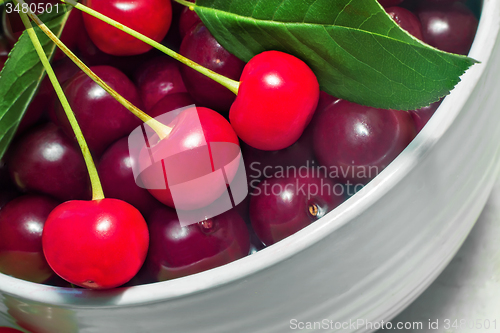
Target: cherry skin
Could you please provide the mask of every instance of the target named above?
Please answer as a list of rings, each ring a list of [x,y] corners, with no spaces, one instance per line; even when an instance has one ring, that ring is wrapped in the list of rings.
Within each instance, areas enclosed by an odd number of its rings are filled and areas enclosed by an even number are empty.
[[[182,227],[174,210],[167,208],[162,208],[154,212],[148,221],[151,237],[150,248],[145,265],[152,276],[158,281],[171,279],[193,274],[220,266],[241,258],[248,255],[250,247],[250,238],[246,224],[236,211],[231,210],[213,218],[197,223]]]
[[[255,148],[263,150],[278,150],[286,148],[297,141],[310,121],[318,104],[319,94],[319,85],[316,77],[310,68],[301,60],[291,55],[276,51],[267,51],[256,56],[246,65],[241,77],[238,95],[231,108],[229,116],[231,124],[240,138],[249,145]]]
[[[133,163],[138,163],[130,156],[128,144],[128,138],[126,137],[112,144],[105,152],[102,156],[98,165],[98,172],[100,176],[102,186],[106,197],[118,199],[125,201],[137,208],[145,217],[157,207],[161,204],[145,189],[138,186],[135,181],[132,168]]]
[[[320,94],[317,108],[314,114],[313,119],[311,122],[312,123],[314,122],[314,118],[316,118],[321,112],[332,104],[335,104],[342,100],[325,92],[321,91],[320,90]]]
[[[275,151],[265,151],[254,148],[244,143],[242,145],[242,150],[249,186],[254,189],[262,178],[270,178],[282,169],[293,167],[298,168],[302,166],[310,166],[314,165],[313,138],[314,124],[316,119],[320,113],[331,105],[338,103],[340,99],[321,91],[317,108],[310,123],[296,142],[287,148]]]
[[[178,65],[171,57],[157,57],[143,64],[135,73],[135,81],[141,98],[146,111],[151,109],[157,102],[168,94],[187,93],[186,88],[182,79]]]
[[[234,80],[239,80],[244,67],[245,63],[230,53],[222,47],[203,24],[199,24],[186,35],[183,40],[180,49],[180,54],[205,67],[215,72]],[[180,65],[181,73],[188,91],[198,105],[210,108],[220,112],[228,112],[232,104],[236,97],[231,91],[211,79],[184,65]]]
[[[83,4],[133,29],[158,42],[160,42],[166,35],[169,29],[172,18],[172,9],[170,1],[160,0],[142,0],[138,1],[116,0],[107,1],[91,0],[84,0]],[[137,39],[104,22],[89,15],[83,14],[84,23],[89,36],[95,44],[104,52],[109,54],[118,56],[133,55],[144,53],[152,49],[152,47]]]
[[[184,7],[181,13],[179,20],[179,31],[181,38],[183,38],[189,33],[191,29],[195,27],[200,23],[202,22],[201,20],[194,10],[192,10],[188,7]]]
[[[428,122],[439,106],[441,102],[442,101],[437,101],[439,102],[432,103],[431,105],[415,110],[410,111],[412,117],[414,121],[416,127],[417,133],[420,132],[427,122]]]
[[[448,52],[466,55],[469,51],[475,36],[478,24],[478,20],[470,10],[462,3],[457,2],[452,4],[424,4],[418,11],[418,15],[422,24],[423,30],[424,41],[429,44],[441,50]]]
[[[328,169],[329,174],[334,174],[334,178],[344,181],[354,182],[354,185],[366,183],[380,172],[412,141],[416,134],[416,129],[410,114],[405,111],[386,110],[363,106],[343,100],[325,110],[319,115],[314,127],[314,151],[319,163]]]
[[[300,172],[296,169],[288,174],[263,180],[251,195],[250,204],[250,218],[252,226],[260,240],[267,246],[275,243],[293,234],[320,218],[339,205],[344,201],[342,187],[321,175],[316,175],[321,171],[310,168]]]
[[[169,94],[164,97],[160,100],[147,112],[150,116],[154,118],[162,115],[168,112],[195,104],[191,97],[188,93],[178,93],[174,94]]]
[[[96,289],[104,289],[113,288],[124,284],[134,277],[143,264],[147,253],[149,241],[149,235],[146,223],[139,211],[129,204],[120,200],[107,198],[102,200],[84,201],[70,201],[57,206],[48,217],[43,231],[42,240],[44,254],[51,268],[61,277],[71,283],[85,288]]]
[[[202,184],[191,182],[191,190],[187,190],[178,196],[175,204],[169,186],[176,185],[198,179],[224,167],[228,182],[231,182],[236,174],[239,164],[234,162],[240,152],[238,138],[228,121],[217,112],[203,107],[185,109],[170,125],[173,129],[168,137],[158,142],[154,137],[150,141],[151,150],[142,149],[139,163],[143,171],[140,176],[145,187],[157,200],[170,207],[186,210],[192,210],[205,207],[212,203],[226,191],[226,185],[219,182],[219,179],[205,178]],[[192,115],[198,115],[196,120],[201,126],[201,131],[194,127]],[[219,143],[225,143],[224,147],[217,149],[213,145]],[[155,163],[151,165],[150,156],[155,156]],[[207,144],[212,148],[208,151]],[[166,174],[167,181],[165,181],[164,174]],[[214,166],[210,165],[213,160]]]
[[[69,138],[54,124],[49,123],[36,128],[23,136],[14,145],[9,156],[8,164],[11,177],[21,191],[38,192],[53,196],[61,200],[85,199],[89,198],[90,190],[89,179],[85,163],[78,146]]]
[[[264,177],[269,178],[275,173],[290,167],[298,168],[302,166],[312,165],[314,159],[312,145],[312,131],[304,131],[303,135],[293,144],[285,149],[274,151],[265,151],[257,149],[243,143],[242,149],[247,175],[250,181],[250,187]]]
[[[67,81],[64,91],[78,121],[90,149],[98,156],[113,142],[122,137],[129,134],[133,129],[140,125],[141,121],[83,72],[80,72]],[[133,83],[118,69],[108,66],[95,66],[90,69],[112,88],[129,101],[140,108],[141,104],[137,91]],[[68,136],[74,137],[73,131],[64,111],[61,106],[56,109],[56,115],[62,128]]]
[[[403,29],[418,39],[423,40],[422,25],[420,21],[417,16],[410,11],[406,9],[401,7],[394,6],[392,7],[386,8],[386,11],[397,24]]]
[[[41,283],[52,277],[54,273],[49,266],[44,256],[42,246],[42,232],[47,218],[51,211],[60,203],[53,199],[45,196],[37,195],[26,195],[15,199],[7,204],[0,212],[0,253],[0,272],[25,280],[33,282]]]

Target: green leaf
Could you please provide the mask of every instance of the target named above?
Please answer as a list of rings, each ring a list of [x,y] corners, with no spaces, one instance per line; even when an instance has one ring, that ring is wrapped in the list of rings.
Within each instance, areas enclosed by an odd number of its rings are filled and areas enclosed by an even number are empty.
[[[26,31],[24,31],[19,40],[11,51],[3,69],[0,73],[0,159],[2,158],[10,143],[25,112],[36,93],[45,75],[45,71]],[[44,14],[40,16],[41,20],[59,37],[69,15],[70,10],[62,15],[54,11],[50,14]],[[44,34],[36,24],[32,22],[38,37],[49,59],[53,56],[56,48],[55,44]]]
[[[266,50],[277,50],[293,54],[307,63],[315,72],[322,90],[337,97],[361,104],[380,108],[408,110],[426,106],[449,93],[460,80],[460,76],[476,61],[468,57],[446,53],[424,44],[401,29],[386,13],[376,0],[196,0],[195,10],[216,39],[230,52],[245,61]]]

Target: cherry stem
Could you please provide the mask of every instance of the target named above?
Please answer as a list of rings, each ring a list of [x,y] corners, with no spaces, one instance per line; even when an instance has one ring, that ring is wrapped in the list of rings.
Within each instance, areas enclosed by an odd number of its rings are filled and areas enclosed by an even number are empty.
[[[66,98],[41,44],[35,32],[27,15],[21,11],[20,13],[21,19],[26,28],[28,34],[53,86],[67,116],[76,137],[84,158],[88,171],[92,188],[92,200],[104,199],[104,195],[100,180],[91,154],[85,139],[74,114]],[[24,4],[24,0],[14,0],[21,5]]]
[[[204,67],[177,53],[163,45],[144,35],[100,13],[88,7],[76,2],[73,0],[61,0],[62,2],[67,3],[84,12],[111,25],[128,34],[134,37],[159,50],[189,67],[208,77],[227,88],[235,94],[239,93],[238,92],[240,82],[228,78]]]
[[[145,113],[119,94],[102,80],[71,51],[34,13],[28,11],[28,15],[40,28],[77,66],[95,82],[132,113],[153,129],[160,139],[166,138],[172,129],[156,120]],[[20,0],[21,4],[24,0]]]
[[[173,0],[180,4],[190,8],[190,10],[194,10],[195,4],[195,3],[184,0]]]

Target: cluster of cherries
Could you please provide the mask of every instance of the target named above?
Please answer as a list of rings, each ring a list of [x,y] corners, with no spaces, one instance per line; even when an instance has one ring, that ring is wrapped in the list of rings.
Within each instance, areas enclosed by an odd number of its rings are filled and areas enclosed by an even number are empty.
[[[106,199],[90,201],[91,189],[87,169],[70,124],[48,80],[44,81],[20,124],[15,140],[0,165],[0,272],[34,282],[68,286],[67,281],[77,286],[98,289],[153,282],[185,276],[226,264],[284,239],[323,216],[347,199],[349,185],[364,185],[379,173],[409,144],[435,111],[439,103],[414,111],[383,110],[359,105],[320,92],[316,77],[305,63],[290,55],[275,51],[263,52],[246,64],[225,50],[215,39],[192,10],[166,0],[139,0],[124,8],[118,0],[104,1],[85,0],[84,4],[154,39],[179,50],[180,54],[203,66],[240,83],[237,94],[188,67],[160,54],[144,43],[92,17],[73,9],[61,39],[105,82],[122,96],[154,118],[176,109],[196,104],[206,142],[230,142],[241,147],[251,194],[236,207],[220,215],[186,226],[180,225],[169,188],[161,190],[148,190],[137,185],[133,170],[136,161],[129,151],[128,136],[142,122],[60,53],[55,54],[53,66],[95,159]],[[396,22],[416,38],[444,51],[467,54],[475,34],[478,20],[461,0],[379,0]],[[0,39],[0,67],[17,36],[5,24]],[[187,144],[188,131],[174,128],[181,144]],[[193,199],[206,196],[194,190]]]

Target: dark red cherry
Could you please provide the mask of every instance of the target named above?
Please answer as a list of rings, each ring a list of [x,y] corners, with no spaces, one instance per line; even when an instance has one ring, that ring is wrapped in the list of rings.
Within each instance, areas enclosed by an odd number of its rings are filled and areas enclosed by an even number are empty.
[[[228,121],[220,114],[212,110],[201,107],[184,109],[169,125],[173,129],[168,137],[159,141],[155,135],[149,141],[149,150],[144,144],[139,160],[142,172],[140,176],[143,184],[155,198],[164,204],[178,209],[189,210],[199,209],[208,206],[228,190],[226,182],[217,177],[210,177],[214,171],[224,168],[227,181],[230,183],[236,175],[239,165],[238,155],[240,151],[238,138]],[[176,184],[177,194],[175,202],[170,188]]]
[[[391,6],[395,6],[403,2],[403,0],[378,0],[378,1],[382,6],[387,7]]]
[[[57,206],[48,217],[43,231],[42,240],[44,254],[51,268],[61,277],[69,282],[82,287],[94,289],[104,289],[113,288],[124,284],[134,277],[143,264],[148,250],[149,238],[148,228],[144,219],[138,210],[129,204],[120,200],[107,198],[102,200],[84,201],[70,201]]]
[[[179,70],[178,63],[169,57],[162,56],[153,59],[143,64],[135,73],[135,82],[144,107],[146,111],[151,109],[157,102],[168,94],[185,93],[187,92]]]
[[[386,7],[386,11],[397,24],[403,29],[418,39],[423,40],[422,25],[420,21],[417,16],[407,9],[400,7],[395,6],[387,8]]]
[[[278,150],[286,148],[297,141],[312,118],[319,99],[319,84],[312,70],[301,60],[291,55],[276,51],[268,51],[260,54],[251,59],[242,73],[237,97],[231,108],[229,116],[232,125],[240,139],[252,147],[263,150]]]
[[[169,29],[172,18],[172,9],[170,1],[160,0],[140,0],[136,1],[118,0],[105,1],[95,0],[84,0],[83,4],[137,31],[158,42],[160,42],[166,35]],[[92,41],[103,51],[109,54],[120,56],[129,55],[134,55],[144,53],[152,49],[152,47],[137,39],[104,22],[89,15],[83,14],[85,27]]]
[[[368,182],[385,168],[412,140],[416,134],[415,126],[409,112],[379,109],[359,105],[344,100],[327,108],[320,114],[315,122],[314,135],[314,153],[319,163],[328,169],[329,174],[343,181],[350,181],[356,184]]]
[[[287,148],[275,151],[265,151],[254,148],[244,143],[242,145],[242,151],[246,168],[246,172],[251,190],[256,187],[262,178],[271,178],[287,168],[296,168],[314,165],[313,140],[314,123],[319,114],[325,109],[331,105],[338,103],[341,100],[337,98],[321,91],[317,108],[311,121],[297,141]]]
[[[169,94],[164,97],[160,100],[147,112],[150,116],[154,118],[162,115],[168,112],[181,108],[191,105],[195,104],[191,97],[188,93],[177,93],[173,94]]]
[[[11,177],[19,189],[23,191],[38,192],[53,196],[61,200],[84,199],[88,198],[90,194],[89,178],[84,160],[79,147],[54,124],[49,123],[38,127],[22,137],[15,143],[9,156],[8,164]]]
[[[141,124],[141,121],[83,72],[80,72],[67,81],[64,91],[78,121],[89,147],[96,155],[100,155],[111,143],[128,134],[135,128]],[[118,69],[108,66],[97,66],[90,69],[112,88],[129,101],[140,108],[141,104],[137,91],[133,83]],[[56,114],[59,121],[67,136],[75,137],[62,107],[57,107]]]
[[[418,15],[422,24],[424,41],[429,44],[441,50],[448,52],[466,55],[469,51],[475,36],[478,24],[478,20],[470,10],[462,3],[456,2],[452,4],[440,4],[434,5],[431,3],[424,4],[418,11]]]
[[[138,162],[129,154],[128,138],[125,137],[112,144],[105,152],[102,156],[98,165],[98,171],[105,196],[109,198],[119,199],[129,203],[138,209],[145,217],[157,207],[161,204],[145,189],[138,186],[135,181],[132,168],[133,164]]]
[[[239,80],[244,67],[245,63],[227,51],[220,45],[203,24],[199,24],[188,33],[184,38],[180,48],[180,54],[205,67],[229,78],[235,80]],[[183,79],[188,91],[199,106],[207,107],[222,112],[227,112],[231,106],[236,97],[231,91],[209,78],[182,64],[181,69]]]
[[[412,117],[414,121],[416,127],[417,133],[420,132],[425,125],[429,120],[439,106],[441,102],[442,101],[437,101],[439,102],[432,103],[431,105],[415,110],[410,111]]]
[[[264,244],[268,246],[277,242],[293,234],[320,218],[343,202],[344,194],[342,186],[333,182],[319,173],[323,172],[316,168],[293,169],[289,174],[263,180],[251,194],[250,205],[250,220],[257,235]]]
[[[340,99],[325,92],[321,91],[320,92],[319,99],[316,111],[315,112],[313,118],[315,117],[321,112],[325,109],[332,104],[338,103],[341,99]]]
[[[41,283],[49,279],[53,274],[53,272],[47,263],[44,256],[42,246],[42,234],[45,222],[50,213],[59,203],[53,199],[42,195],[26,195],[15,199],[7,204],[0,212],[0,272],[25,280],[33,282]]]
[[[250,181],[250,187],[256,185],[263,178],[269,178],[284,171],[288,168],[297,168],[304,166],[312,165],[314,158],[312,146],[312,131],[304,131],[303,135],[293,144],[285,149],[274,151],[265,151],[254,148],[246,144],[242,143],[242,149],[247,175]]]
[[[246,224],[236,211],[231,210],[213,218],[197,223],[182,227],[174,210],[167,208],[163,208],[153,212],[148,221],[151,237],[149,253],[146,262],[146,266],[151,275],[158,281],[172,279],[200,272],[223,265],[248,255],[250,247],[249,233]]]
[[[81,29],[77,43],[76,47],[79,52],[80,58],[89,66],[110,65],[113,58],[113,56],[102,51],[93,43],[85,29]]]
[[[201,23],[201,20],[194,10],[192,10],[188,7],[184,7],[181,13],[179,21],[179,30],[181,38],[184,38],[189,32],[189,31],[200,23]]]

